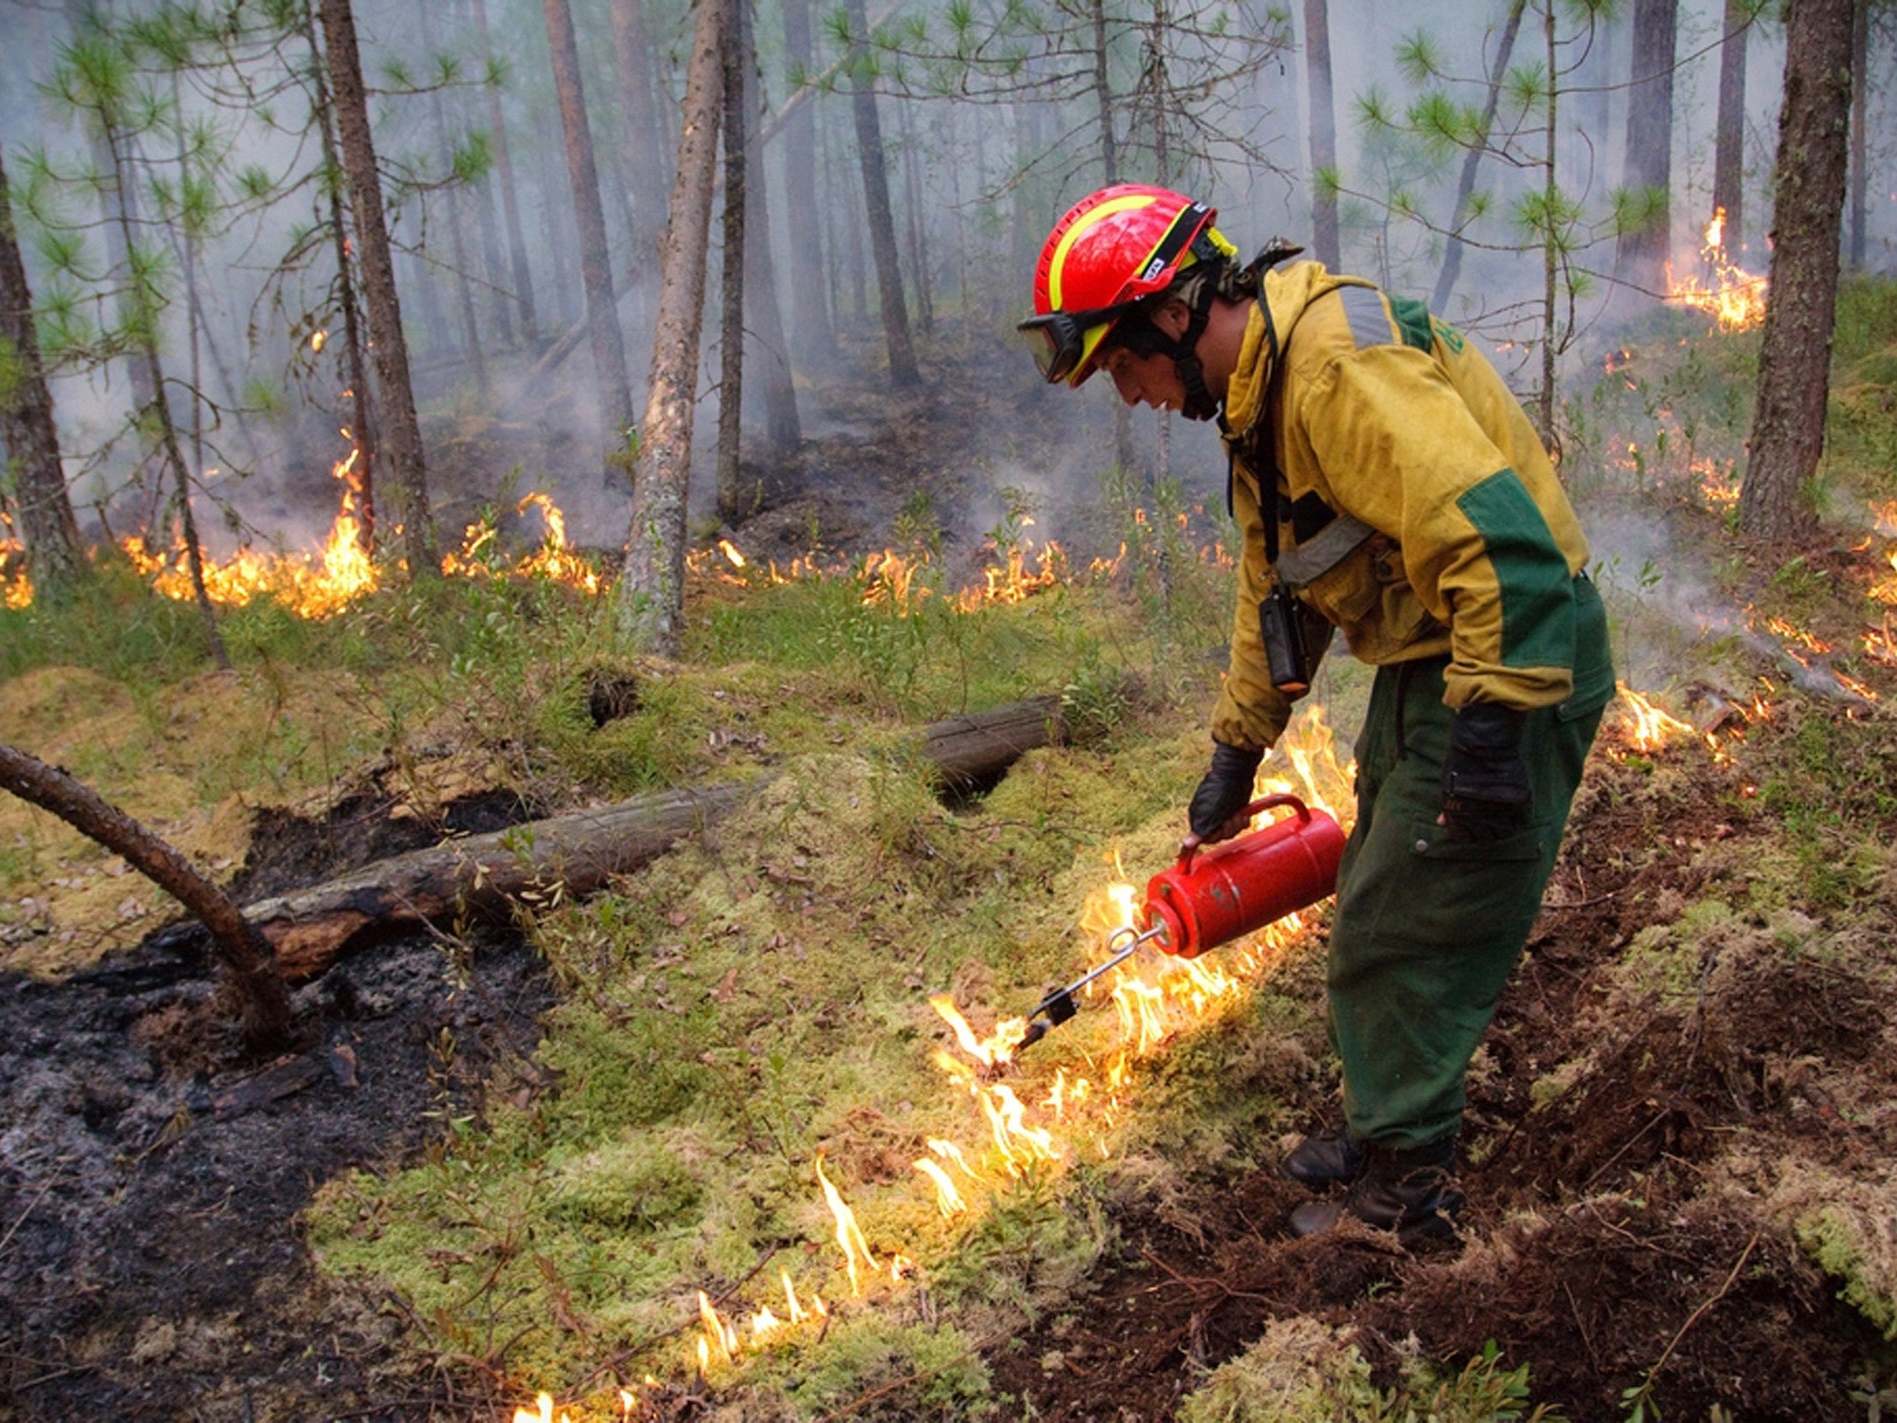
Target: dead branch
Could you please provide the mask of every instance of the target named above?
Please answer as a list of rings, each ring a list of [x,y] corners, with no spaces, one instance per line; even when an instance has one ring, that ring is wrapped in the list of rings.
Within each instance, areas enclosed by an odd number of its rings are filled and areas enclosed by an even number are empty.
[[[204,925],[238,999],[245,1041],[254,1051],[281,1047],[290,1038],[291,1016],[287,993],[268,944],[224,891],[200,874],[182,854],[73,777],[14,747],[0,744],[0,787],[53,814],[125,860],[177,900]]]

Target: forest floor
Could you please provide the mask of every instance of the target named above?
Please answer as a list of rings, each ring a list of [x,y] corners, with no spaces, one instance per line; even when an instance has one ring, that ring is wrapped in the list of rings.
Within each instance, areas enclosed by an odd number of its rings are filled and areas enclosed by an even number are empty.
[[[1688,339],[1676,320],[1617,351],[1571,409],[1570,480],[1593,527],[1622,670],[1683,724],[1655,743],[1618,703],[1588,769],[1546,907],[1472,1074],[1460,1248],[1413,1255],[1371,1235],[1292,1243],[1282,1221],[1300,1195],[1274,1169],[1284,1142],[1337,1114],[1337,1077],[1323,1039],[1322,921],[1148,973],[1157,1024],[1094,1007],[1001,1078],[1024,1109],[1011,1131],[933,1060],[956,1042],[925,999],[949,992],[982,1031],[1095,952],[1107,886],[1163,867],[1199,762],[1230,600],[1215,504],[1022,476],[1079,459],[976,354],[908,402],[838,379],[811,392],[823,433],[765,515],[735,532],[753,567],[707,566],[693,581],[691,645],[674,666],[601,657],[594,604],[567,588],[482,583],[373,599],[322,625],[252,606],[227,617],[237,673],[195,667],[187,613],[129,595],[63,616],[9,613],[0,734],[82,773],[258,897],[413,845],[658,786],[755,779],[758,793],[732,817],[586,903],[523,905],[512,927],[451,926],[362,948],[297,994],[304,1040],[280,1062],[239,1062],[205,971],[144,937],[166,914],[155,894],[28,812],[0,809],[0,1350],[0,1417],[505,1419],[545,1388],[576,1423],[613,1418],[1521,1418],[1540,1403],[1571,1419],[1852,1417],[1897,1401],[1897,1041],[1896,792],[1897,292],[1859,287],[1842,312],[1826,539],[1805,550],[1741,549],[1722,514],[1722,469],[1737,453],[1756,338]],[[985,797],[942,797],[903,746],[918,723],[1045,691],[1062,692],[1074,742],[1030,753]],[[1360,715],[1368,676],[1337,657],[1271,775],[1347,806],[1348,756],[1327,735]],[[962,612],[950,594],[1045,530],[1070,541],[1063,575]],[[817,1163],[863,1232],[854,1289]],[[892,544],[918,563],[914,583],[862,571],[861,555]],[[948,1215],[915,1160],[942,1165],[963,1201]],[[830,576],[770,579],[814,541]],[[594,691],[626,681],[638,694],[598,716]]]

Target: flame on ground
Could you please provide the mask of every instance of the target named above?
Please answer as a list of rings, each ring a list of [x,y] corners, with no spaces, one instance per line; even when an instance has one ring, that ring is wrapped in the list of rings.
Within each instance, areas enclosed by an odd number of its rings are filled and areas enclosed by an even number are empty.
[[[859,1262],[873,1272],[879,1267],[857,1223],[853,1212],[824,1172],[821,1157],[816,1160],[816,1174],[825,1198],[836,1222],[835,1238],[844,1256],[846,1269],[853,1295],[862,1295]]]
[[[1704,311],[1713,316],[1720,331],[1732,332],[1747,330],[1763,322],[1767,303],[1768,279],[1745,271],[1729,259],[1723,240],[1725,210],[1718,207],[1703,232],[1700,257],[1707,274],[1706,280],[1696,275],[1677,276],[1670,261],[1666,264],[1667,302]]]

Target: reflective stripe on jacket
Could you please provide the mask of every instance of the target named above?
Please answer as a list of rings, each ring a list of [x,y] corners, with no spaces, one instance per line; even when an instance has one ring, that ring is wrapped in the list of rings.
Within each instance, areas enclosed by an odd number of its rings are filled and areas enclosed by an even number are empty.
[[[1453,328],[1429,316],[1422,303],[1389,297],[1362,279],[1331,274],[1315,261],[1267,273],[1225,399],[1228,444],[1234,456],[1232,506],[1240,528],[1238,598],[1228,675],[1211,723],[1214,739],[1236,746],[1270,747],[1289,720],[1290,701],[1271,686],[1256,610],[1275,580],[1267,554],[1260,477],[1245,454],[1255,421],[1279,468],[1279,549],[1294,548],[1329,511],[1352,515],[1377,532],[1349,556],[1300,590],[1301,597],[1342,632],[1354,656],[1374,666],[1449,654],[1444,700],[1451,708],[1483,700],[1528,710],[1562,702],[1573,688],[1574,626],[1572,580],[1589,558],[1584,536],[1532,424],[1488,361]],[[1274,383],[1264,302],[1287,364]]]

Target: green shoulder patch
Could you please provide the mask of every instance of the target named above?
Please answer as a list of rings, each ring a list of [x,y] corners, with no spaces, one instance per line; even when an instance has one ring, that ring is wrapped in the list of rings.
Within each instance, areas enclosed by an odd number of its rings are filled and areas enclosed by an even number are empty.
[[[1426,353],[1432,350],[1433,340],[1430,317],[1425,303],[1419,299],[1399,297],[1386,294],[1390,310],[1406,343]]]

